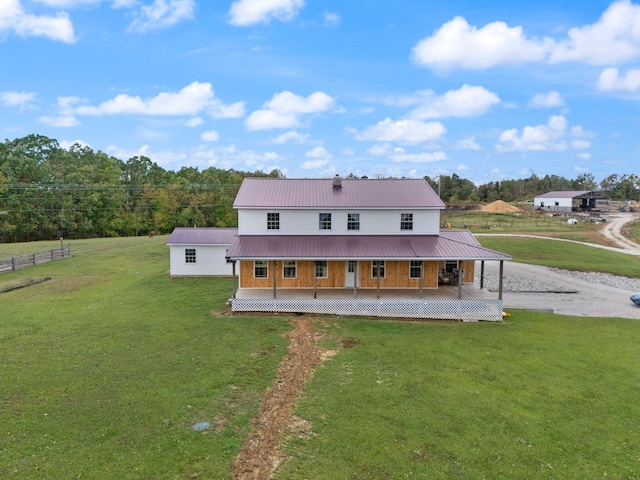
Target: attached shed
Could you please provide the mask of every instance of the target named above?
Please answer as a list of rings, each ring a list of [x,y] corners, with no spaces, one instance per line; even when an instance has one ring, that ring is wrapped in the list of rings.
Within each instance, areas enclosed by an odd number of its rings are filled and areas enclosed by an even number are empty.
[[[232,241],[237,235],[237,228],[199,228],[177,227],[165,242],[170,248],[170,276],[232,276],[232,265],[226,261],[227,251]]]
[[[569,213],[573,211],[587,211],[596,208],[596,199],[600,197],[597,193],[590,191],[553,191],[535,197],[534,202],[534,208],[541,211],[548,212]]]

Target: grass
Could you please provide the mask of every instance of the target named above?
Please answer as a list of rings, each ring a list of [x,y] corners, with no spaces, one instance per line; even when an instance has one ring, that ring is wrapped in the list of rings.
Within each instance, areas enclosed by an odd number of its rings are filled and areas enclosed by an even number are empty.
[[[635,221],[625,224],[622,230],[623,235],[627,237],[636,243],[640,243],[640,220],[633,220]]]
[[[0,295],[0,479],[70,478],[93,479],[231,479],[231,465],[249,431],[262,392],[270,385],[288,346],[284,333],[291,329],[291,317],[224,316],[224,303],[231,287],[228,279],[168,279],[168,249],[159,238],[92,240],[74,250],[78,256],[0,276],[0,284],[52,276],[52,281]],[[635,427],[640,414],[640,364],[636,361],[640,322],[608,318],[580,318],[519,311],[501,323],[405,322],[322,317],[316,321],[323,347],[339,352],[319,366],[294,412],[308,422],[309,428],[290,432],[282,450],[288,457],[275,474],[277,479],[605,478],[638,478],[640,474],[640,438]],[[559,247],[547,258],[540,253],[529,261],[552,261],[556,255],[569,256],[569,267],[632,268],[610,251],[548,240],[543,249],[525,239],[481,238],[483,244],[511,253],[519,260],[535,251]],[[206,420],[213,426],[204,432],[194,432],[193,425]]]
[[[291,435],[283,449],[292,459],[277,472],[276,479],[385,479],[518,478],[537,479],[560,478],[636,478],[640,472],[640,440],[637,429],[640,366],[636,360],[640,323],[617,319],[590,319],[547,315],[533,312],[518,312],[502,324],[414,323],[338,319],[324,326],[325,344],[340,351],[317,370],[295,412],[312,425],[305,435]],[[341,339],[348,339],[353,348],[339,348]]]

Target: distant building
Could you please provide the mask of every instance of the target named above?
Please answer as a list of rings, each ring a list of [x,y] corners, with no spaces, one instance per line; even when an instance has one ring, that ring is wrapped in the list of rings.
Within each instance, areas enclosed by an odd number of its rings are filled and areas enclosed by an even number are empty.
[[[595,192],[589,191],[553,191],[535,197],[534,202],[534,208],[539,211],[550,212],[569,213],[573,211],[588,211],[596,208],[596,199],[601,197]]]

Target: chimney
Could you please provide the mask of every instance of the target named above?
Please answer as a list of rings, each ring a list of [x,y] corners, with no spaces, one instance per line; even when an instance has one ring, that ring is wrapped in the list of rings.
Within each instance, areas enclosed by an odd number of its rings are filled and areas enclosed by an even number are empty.
[[[337,173],[333,179],[333,188],[342,188],[342,179]]]

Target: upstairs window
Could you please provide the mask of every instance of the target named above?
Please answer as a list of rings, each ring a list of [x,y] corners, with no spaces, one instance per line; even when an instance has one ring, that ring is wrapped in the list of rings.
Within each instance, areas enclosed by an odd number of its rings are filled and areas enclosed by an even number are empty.
[[[350,230],[360,230],[360,217],[359,213],[348,213],[347,216],[347,229]]]
[[[279,230],[280,228],[280,220],[279,213],[267,213],[267,229],[270,230]]]
[[[372,278],[378,278],[378,270],[379,272],[379,277],[381,278],[385,278],[386,269],[385,266],[385,261],[372,261],[371,270],[372,274]]]
[[[268,278],[268,262],[265,260],[258,260],[254,261],[254,278]]]
[[[283,278],[296,278],[296,261],[294,260],[292,261],[283,261]]]
[[[185,263],[196,263],[196,249],[192,248],[186,248],[185,251]]]
[[[331,213],[319,213],[319,229],[322,230],[331,230]]]
[[[411,213],[401,213],[401,224],[400,226],[401,230],[413,230],[413,214]]]
[[[421,266],[422,262],[420,261],[410,261],[410,265],[409,276],[411,278],[421,278],[421,270],[422,270]]]

